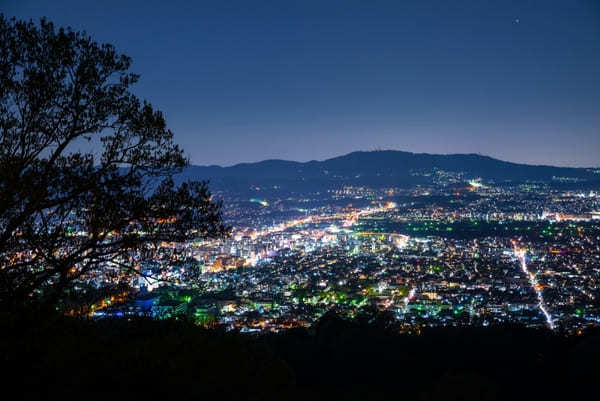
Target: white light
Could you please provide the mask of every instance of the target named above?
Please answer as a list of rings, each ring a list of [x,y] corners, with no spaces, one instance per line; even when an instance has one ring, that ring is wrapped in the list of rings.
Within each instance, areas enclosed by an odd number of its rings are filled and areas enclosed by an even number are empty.
[[[553,320],[545,305],[543,297],[542,291],[535,288],[537,281],[536,277],[534,273],[529,272],[525,259],[526,253],[524,249],[518,249],[515,244],[514,252],[517,257],[520,261],[522,270],[529,279],[532,288],[535,292],[538,299],[538,306],[541,311],[545,317],[547,322],[551,330],[555,328]]]

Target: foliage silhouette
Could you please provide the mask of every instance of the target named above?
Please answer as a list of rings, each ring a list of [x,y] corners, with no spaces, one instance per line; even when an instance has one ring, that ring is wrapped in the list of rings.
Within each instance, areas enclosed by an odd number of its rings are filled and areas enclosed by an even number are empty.
[[[129,91],[139,77],[129,71],[131,58],[117,53],[113,45],[96,43],[86,33],[60,28],[43,19],[38,24],[6,18],[0,14],[0,302],[7,307],[41,301],[54,303],[94,288],[98,279],[117,288],[127,287],[130,277],[140,274],[140,264],[152,257],[161,241],[180,241],[225,235],[228,231],[221,220],[221,205],[213,201],[206,182],[187,182],[175,186],[172,177],[189,163],[174,139],[161,112]]]

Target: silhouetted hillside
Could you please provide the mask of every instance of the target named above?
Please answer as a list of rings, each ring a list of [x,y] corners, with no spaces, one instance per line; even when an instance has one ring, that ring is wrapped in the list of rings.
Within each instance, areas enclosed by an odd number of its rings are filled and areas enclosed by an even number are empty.
[[[179,177],[190,179],[210,179],[213,187],[231,189],[245,188],[250,185],[277,186],[299,190],[308,189],[318,189],[342,185],[399,186],[431,183],[435,174],[430,174],[436,170],[459,173],[463,173],[465,179],[480,177],[487,181],[492,180],[498,183],[536,181],[560,184],[566,182],[573,184],[584,185],[600,183],[600,176],[590,169],[527,165],[508,162],[476,154],[463,154],[445,155],[421,154],[398,151],[374,151],[370,152],[355,152],[342,156],[322,161],[296,162],[280,160],[267,160],[255,163],[242,163],[230,167],[208,166],[189,166]]]
[[[420,335],[398,334],[384,315],[347,321],[330,312],[309,330],[299,329],[276,334],[253,336],[213,329],[206,330],[184,321],[139,319],[80,320],[53,314],[24,313],[18,316],[2,314],[0,322],[0,357],[5,368],[2,378],[4,393],[14,395],[8,398],[59,400],[218,399],[269,400],[472,400],[595,399],[600,371],[596,363],[600,350],[600,335],[591,331],[579,336],[566,336],[546,330],[535,330],[514,326],[479,328],[441,328],[422,331]]]

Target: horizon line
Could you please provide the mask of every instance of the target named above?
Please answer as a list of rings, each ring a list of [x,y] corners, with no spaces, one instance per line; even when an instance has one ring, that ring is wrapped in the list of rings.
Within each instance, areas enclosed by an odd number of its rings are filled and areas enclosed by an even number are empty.
[[[598,169],[600,166],[581,166],[563,165],[541,164],[533,164],[513,161],[504,159],[486,154],[476,152],[460,153],[440,153],[418,152],[414,152],[397,149],[374,149],[372,150],[357,150],[320,159],[311,159],[303,161],[279,158],[269,158],[252,161],[242,161],[231,164],[197,164],[190,161],[190,166],[199,167],[212,167],[227,168],[250,164],[254,164],[271,161],[277,161],[303,164],[315,162],[324,162],[333,159],[350,155],[356,153],[394,152],[416,155],[443,156],[465,156],[472,155],[490,158],[502,162],[535,167],[571,168],[574,169]]]

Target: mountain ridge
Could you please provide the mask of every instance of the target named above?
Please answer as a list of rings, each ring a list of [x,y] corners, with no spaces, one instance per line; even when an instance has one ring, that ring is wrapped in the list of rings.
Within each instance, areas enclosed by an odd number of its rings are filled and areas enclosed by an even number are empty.
[[[314,159],[306,161],[289,160],[276,158],[272,158],[256,161],[241,162],[230,165],[224,165],[212,164],[208,165],[196,164],[192,164],[193,167],[212,168],[220,168],[224,169],[249,165],[259,164],[267,162],[281,162],[299,164],[303,164],[322,163],[337,159],[345,158],[352,155],[359,154],[384,153],[401,154],[415,156],[434,156],[439,157],[470,156],[483,158],[514,165],[534,167],[545,167],[573,169],[582,169],[586,170],[595,169],[600,169],[600,164],[598,167],[590,166],[585,167],[563,166],[557,166],[549,164],[537,164],[521,163],[505,160],[488,155],[477,153],[451,153],[445,154],[439,153],[413,152],[397,150],[375,150],[367,151],[359,150],[345,154],[331,157],[321,160]]]
[[[262,186],[283,186],[290,189],[295,186],[301,189],[319,189],[347,185],[368,185],[376,187],[393,186],[406,186],[430,183],[433,179],[431,175],[443,172],[459,174],[465,179],[481,178],[485,181],[501,183],[514,182],[583,183],[600,182],[600,176],[594,168],[560,167],[545,165],[532,165],[509,162],[478,154],[450,154],[446,155],[388,150],[378,151],[358,151],[320,161],[315,160],[301,162],[278,159],[269,159],[258,162],[241,163],[231,166],[189,166],[178,175],[178,179],[206,179],[211,181],[211,186],[221,189],[231,187],[242,188],[251,185]]]

